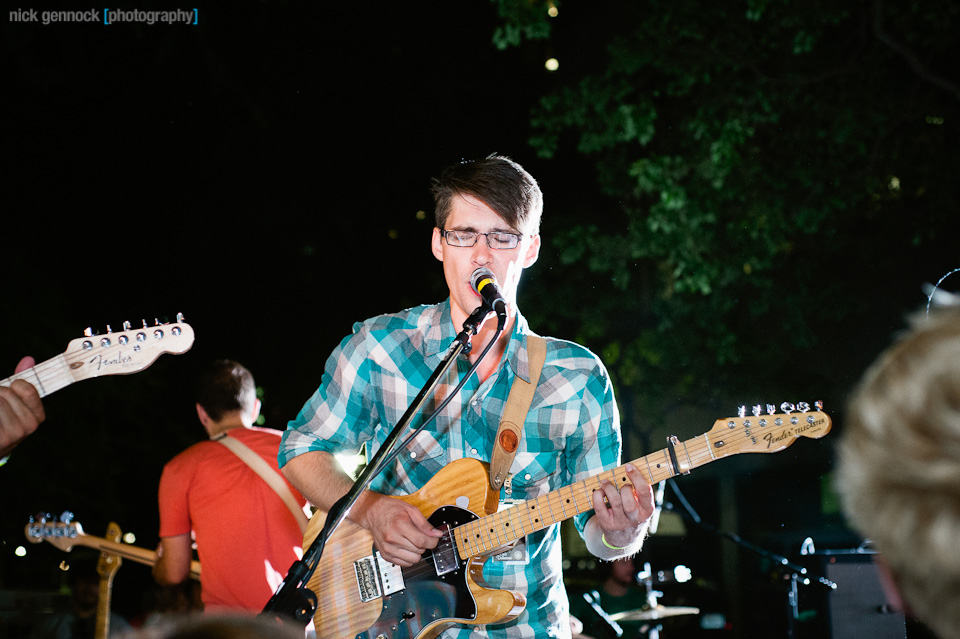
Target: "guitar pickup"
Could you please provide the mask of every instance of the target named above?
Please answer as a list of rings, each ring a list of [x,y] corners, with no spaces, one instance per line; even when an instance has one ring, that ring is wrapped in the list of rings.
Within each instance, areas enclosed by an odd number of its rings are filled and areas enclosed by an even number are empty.
[[[437,545],[432,554],[436,575],[441,576],[460,569],[459,559],[453,537],[448,526],[444,525],[442,528],[444,532],[444,536],[439,540]]]
[[[362,558],[354,562],[354,566],[357,579],[357,583],[361,601],[365,603],[405,589],[401,567],[381,559],[379,551],[373,555]]]

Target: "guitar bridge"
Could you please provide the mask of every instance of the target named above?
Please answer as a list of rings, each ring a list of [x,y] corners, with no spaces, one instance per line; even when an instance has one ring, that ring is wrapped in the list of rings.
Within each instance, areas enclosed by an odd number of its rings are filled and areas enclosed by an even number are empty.
[[[444,534],[433,551],[432,555],[436,574],[440,576],[456,571],[460,568],[459,558],[453,537],[449,526],[445,525],[442,527]]]
[[[373,555],[362,558],[354,562],[354,565],[361,602],[367,602],[404,590],[405,587],[400,567],[382,559],[379,552]]]

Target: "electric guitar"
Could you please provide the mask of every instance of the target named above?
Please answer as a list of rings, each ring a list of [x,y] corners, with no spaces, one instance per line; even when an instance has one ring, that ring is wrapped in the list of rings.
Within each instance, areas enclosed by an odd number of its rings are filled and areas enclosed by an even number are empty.
[[[75,546],[82,546],[91,548],[142,564],[152,566],[157,562],[157,552],[108,539],[86,535],[80,523],[72,521],[62,522],[50,521],[42,517],[37,521],[30,521],[25,528],[25,534],[30,543],[38,543],[46,541],[63,551],[68,552]],[[195,580],[200,580],[201,564],[195,560],[191,562],[190,577]]]
[[[427,551],[417,564],[405,569],[385,561],[374,551],[371,533],[345,518],[326,543],[322,557],[306,585],[318,598],[314,619],[318,639],[430,639],[454,624],[474,625],[504,623],[520,615],[527,601],[522,593],[488,588],[482,578],[483,564],[491,554],[526,535],[593,509],[591,496],[604,479],[619,487],[628,482],[624,465],[495,513],[490,505],[500,498],[490,488],[486,462],[463,458],[446,466],[413,495],[395,497],[417,507],[433,526],[445,532],[434,550]],[[771,453],[783,450],[800,437],[819,438],[827,434],[833,425],[829,416],[802,403],[795,407],[783,403],[780,414],[769,404],[765,415],[755,406],[752,414],[717,420],[709,432],[682,442],[675,437],[668,438],[668,447],[630,462],[653,484],[737,453]],[[310,546],[322,527],[325,513],[317,512],[311,520],[304,538],[304,549]]]
[[[176,322],[164,324],[157,323],[149,328],[144,320],[142,328],[132,329],[129,322],[125,322],[123,332],[113,332],[109,327],[106,334],[96,335],[88,328],[83,337],[70,341],[64,353],[0,381],[0,386],[10,386],[14,380],[20,379],[31,383],[43,397],[81,380],[106,375],[129,374],[141,371],[150,366],[163,353],[181,354],[189,350],[194,342],[194,330],[183,321],[183,314],[178,314]]]
[[[98,560],[97,570],[100,577],[98,602],[95,631],[95,639],[108,639],[110,624],[110,613],[113,581],[114,577],[122,562],[121,557],[117,554],[103,550]],[[117,544],[121,537],[121,530],[116,522],[109,522],[106,534],[106,539]]]

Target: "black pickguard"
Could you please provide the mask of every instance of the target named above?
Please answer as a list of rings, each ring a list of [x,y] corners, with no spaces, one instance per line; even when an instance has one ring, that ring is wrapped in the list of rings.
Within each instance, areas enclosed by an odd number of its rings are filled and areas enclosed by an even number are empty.
[[[467,585],[467,565],[457,557],[453,546],[456,569],[440,576],[435,568],[434,549],[425,553],[416,565],[401,570],[405,587],[402,591],[383,597],[383,610],[377,621],[365,632],[357,635],[357,639],[375,639],[381,635],[391,639],[414,639],[426,626],[439,620],[471,620],[477,617],[477,604]],[[472,512],[453,506],[444,506],[435,511],[428,519],[433,526],[442,530],[451,530],[459,525],[478,519]],[[441,539],[437,552],[445,540]],[[453,534],[448,537],[453,544]]]

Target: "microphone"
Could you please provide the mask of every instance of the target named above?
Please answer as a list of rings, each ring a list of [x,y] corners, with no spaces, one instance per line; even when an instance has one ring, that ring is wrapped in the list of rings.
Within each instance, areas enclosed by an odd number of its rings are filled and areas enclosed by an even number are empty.
[[[489,310],[495,311],[500,318],[505,318],[506,314],[506,303],[492,271],[484,266],[475,270],[471,276],[470,280],[472,288],[481,298],[485,307]]]

